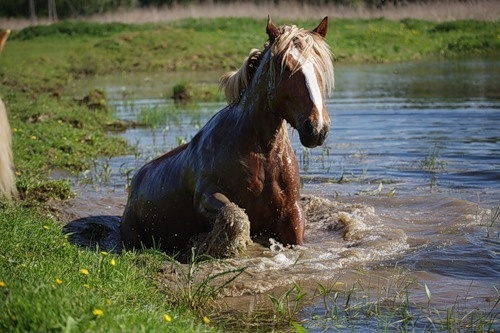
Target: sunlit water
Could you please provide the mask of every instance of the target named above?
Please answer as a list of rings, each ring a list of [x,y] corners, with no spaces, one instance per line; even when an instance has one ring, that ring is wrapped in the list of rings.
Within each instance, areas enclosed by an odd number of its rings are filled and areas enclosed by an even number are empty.
[[[323,147],[308,150],[301,146],[296,132],[290,131],[294,148],[299,161],[304,193],[315,196],[306,205],[308,217],[305,246],[292,249],[266,248],[259,245],[251,246],[246,258],[227,260],[225,268],[248,266],[246,271],[227,293],[241,298],[238,306],[252,310],[262,299],[259,294],[296,281],[313,286],[317,283],[342,282],[348,289],[356,283],[381,291],[381,281],[397,281],[411,279],[416,303],[425,306],[429,300],[423,284],[430,288],[433,306],[452,305],[462,299],[487,310],[494,306],[500,285],[500,221],[493,216],[500,202],[500,60],[454,60],[445,62],[425,62],[384,65],[338,66],[336,70],[336,91],[327,104],[332,121],[330,136]],[[115,80],[90,83],[108,92],[119,119],[137,120],[138,114],[161,109],[170,109],[154,128],[129,129],[121,135],[138,148],[137,154],[97,162],[92,173],[93,181],[100,181],[100,189],[81,188],[82,193],[99,198],[93,210],[120,212],[125,200],[125,186],[132,173],[143,163],[191,138],[212,115],[223,107],[223,103],[204,103],[194,108],[176,107],[163,97],[178,77],[171,78],[157,84],[155,78],[141,78],[129,83],[119,83]],[[323,300],[301,311],[302,319],[321,318],[304,323],[310,332],[336,328],[326,318]],[[362,322],[364,329],[379,329]],[[134,91],[132,97],[123,97],[127,91]],[[207,81],[217,80],[212,72]],[[88,175],[81,175],[78,181],[83,182]]]

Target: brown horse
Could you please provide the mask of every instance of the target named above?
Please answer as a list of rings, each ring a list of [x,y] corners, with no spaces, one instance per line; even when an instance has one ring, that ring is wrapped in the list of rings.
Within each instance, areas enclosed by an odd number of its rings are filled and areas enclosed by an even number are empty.
[[[121,235],[124,245],[129,248],[135,248],[156,246],[168,252],[186,251],[195,236],[208,234],[219,226],[223,232],[214,239],[201,241],[200,247],[207,246],[206,242],[231,244],[238,233],[245,232],[245,225],[238,225],[238,220],[249,218],[251,235],[263,235],[275,237],[283,244],[304,244],[304,215],[300,205],[298,164],[288,136],[287,122],[298,131],[302,145],[309,147],[315,147],[324,143],[329,131],[330,121],[324,101],[325,91],[331,93],[334,85],[332,55],[324,39],[329,21],[325,17],[315,30],[309,31],[292,26],[276,27],[269,18],[267,26],[268,41],[262,51],[252,51],[239,70],[225,76],[221,82],[230,104],[213,116],[189,143],[182,145],[144,165],[133,177],[129,191],[128,201],[122,218]],[[215,255],[224,256],[229,254],[215,251]]]
[[[12,158],[11,143],[11,133],[5,106],[2,100],[0,98],[0,199],[5,199],[10,200],[17,195]],[[0,54],[2,51],[5,43],[10,33],[10,30],[5,30],[0,33]]]

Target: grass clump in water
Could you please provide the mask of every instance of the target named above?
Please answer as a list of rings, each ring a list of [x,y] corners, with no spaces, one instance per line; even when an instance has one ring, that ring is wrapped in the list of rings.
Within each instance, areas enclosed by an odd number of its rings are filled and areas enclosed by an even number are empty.
[[[446,162],[440,159],[440,149],[437,144],[429,152],[420,162],[420,167],[430,175],[430,187],[431,189],[437,185],[437,175],[439,171],[444,171],[446,164]]]
[[[218,102],[225,101],[223,97],[220,93],[217,87],[213,84],[195,84],[188,82],[181,82],[174,85],[173,90],[172,98],[175,102],[179,103],[200,102]]]

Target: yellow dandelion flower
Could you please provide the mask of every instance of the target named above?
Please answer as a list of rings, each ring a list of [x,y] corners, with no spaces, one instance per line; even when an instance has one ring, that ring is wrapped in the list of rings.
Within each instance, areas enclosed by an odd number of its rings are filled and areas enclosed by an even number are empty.
[[[33,135],[31,137],[32,140],[37,140],[37,136]]]
[[[89,284],[83,284],[83,287],[88,288],[90,287]]]
[[[46,230],[50,229],[48,228],[50,227],[46,225],[45,224],[42,228]]]
[[[57,278],[56,277],[55,282],[60,285],[64,282],[60,279],[58,278]]]
[[[203,320],[205,324],[210,324],[211,321],[210,320],[208,317],[209,316],[205,316],[204,315]]]
[[[110,265],[112,266],[116,266],[116,262],[114,258],[113,257],[110,261]]]
[[[172,320],[171,316],[168,314],[164,314],[164,320],[167,322],[171,322]]]
[[[102,309],[96,308],[94,310],[93,308],[92,314],[96,317],[100,317],[104,316],[104,311]]]
[[[6,283],[4,281],[0,281],[0,287],[6,287]]]
[[[87,269],[83,268],[81,270],[80,268],[80,273],[83,275],[89,275],[89,271]]]

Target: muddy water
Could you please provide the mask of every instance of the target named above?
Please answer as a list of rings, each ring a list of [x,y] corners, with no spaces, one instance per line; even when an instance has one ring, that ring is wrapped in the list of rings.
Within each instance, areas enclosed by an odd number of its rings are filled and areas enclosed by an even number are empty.
[[[268,303],[268,298],[261,294],[289,286],[293,280],[309,286],[313,294],[318,282],[323,284],[339,282],[348,289],[355,285],[378,292],[408,280],[415,304],[428,307],[428,297],[424,285],[431,291],[433,308],[446,307],[463,300],[470,306],[490,311],[499,297],[500,279],[500,219],[494,216],[500,202],[500,61],[484,59],[384,65],[338,66],[336,72],[336,92],[327,105],[332,121],[331,133],[324,147],[309,150],[301,147],[296,134],[291,131],[293,145],[299,160],[303,185],[303,203],[307,217],[306,242],[304,246],[286,249],[274,243],[269,247],[253,244],[242,258],[225,260],[222,269],[247,267],[246,271],[226,290],[228,306],[237,306],[246,312]],[[129,129],[121,135],[138,148],[138,154],[97,161],[91,173],[78,176],[75,185],[83,198],[66,209],[78,217],[95,214],[121,214],[125,200],[125,186],[131,174],[143,163],[189,139],[223,105],[216,103],[199,104],[194,110],[175,106],[163,98],[177,78],[154,84],[155,78],[145,76],[129,81],[123,78],[89,83],[94,87],[104,89],[112,99],[119,119],[136,120],[140,113],[166,110],[154,128]],[[322,300],[306,305],[298,316],[306,319],[324,316],[325,306]],[[309,332],[335,328],[329,320],[305,322]],[[203,80],[216,81],[219,73],[203,75]],[[89,179],[93,185],[83,186]],[[134,91],[132,97],[125,91]]]

